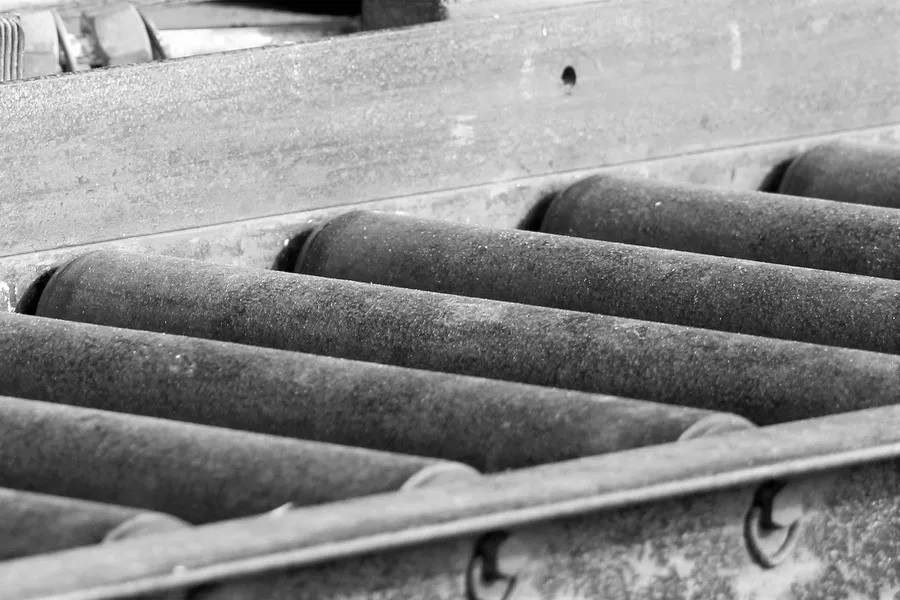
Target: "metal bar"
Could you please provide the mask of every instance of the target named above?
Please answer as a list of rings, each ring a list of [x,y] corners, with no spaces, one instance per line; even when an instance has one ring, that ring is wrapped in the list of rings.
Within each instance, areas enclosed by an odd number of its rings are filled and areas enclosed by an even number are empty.
[[[475,470],[461,465],[410,456],[269,436],[137,416],[3,397],[0,402],[0,429],[4,451],[0,457],[0,486],[99,502],[124,505],[167,513],[195,524],[263,513],[291,503],[298,505],[326,502],[357,495],[375,493],[473,475]]]
[[[345,36],[325,42],[208,56],[67,77],[37,79],[8,86],[0,101],[0,175],[5,200],[0,206],[0,254],[9,255],[336,206],[476,186],[489,186],[527,177],[731,147],[736,139],[747,145],[895,123],[900,92],[893,48],[869,41],[892,36],[900,27],[900,5],[879,0],[799,0],[772,12],[769,0],[704,0],[686,3],[597,3],[548,11],[537,25],[529,12],[497,20],[455,21],[373,35]],[[731,22],[755,24],[742,37],[741,71],[731,72]],[[578,83],[569,95],[560,77],[567,65],[578,71]],[[37,210],[43,221],[22,217]]]
[[[33,298],[20,302],[22,311],[45,317],[148,330],[362,360],[610,394],[739,414],[759,425],[895,403],[900,382],[900,356],[797,343],[537,307],[269,271],[247,269],[156,256],[98,251],[78,257],[33,286]]]
[[[900,162],[900,148],[886,145],[875,146],[841,142],[819,145],[798,156],[788,168],[779,186],[779,193],[798,196],[823,198],[842,202],[895,208],[900,208],[900,177],[897,167]]]
[[[749,422],[734,416],[673,406],[371,364],[248,346],[0,313],[0,394],[105,410],[463,462],[481,471],[501,471],[749,427]]]
[[[571,310],[881,352],[900,353],[900,326],[894,318],[900,295],[899,281],[607,242],[459,224],[370,211],[354,211],[343,214],[316,229],[305,241],[294,270],[300,273]]]
[[[188,527],[187,523],[165,514],[148,512],[125,507],[0,488],[0,561],[8,560],[84,546],[123,540],[142,535],[152,535]]]
[[[730,434],[725,445],[721,439],[707,438],[515,471],[437,490],[417,490],[400,495],[374,496],[287,513],[278,520],[254,519],[217,524],[192,530],[190,535],[172,534],[164,548],[142,540],[121,543],[114,552],[86,549],[0,565],[0,578],[12,583],[16,597],[107,598],[308,566],[380,552],[447,541],[493,531],[523,530],[533,526],[557,527],[549,552],[537,565],[537,582],[558,586],[545,597],[593,597],[590,585],[611,585],[631,556],[645,558],[635,564],[658,564],[655,552],[673,551],[673,568],[681,557],[690,559],[673,573],[663,564],[647,584],[687,580],[708,590],[727,585],[734,597],[745,598],[776,582],[789,587],[783,572],[775,570],[769,578],[752,562],[744,544],[744,521],[758,483],[812,477],[812,484],[800,483],[803,494],[820,489],[822,494],[803,505],[814,512],[813,524],[798,541],[816,557],[815,577],[805,570],[792,573],[801,586],[814,591],[884,581],[883,556],[890,556],[891,540],[872,543],[873,532],[859,526],[834,529],[838,523],[874,521],[890,529],[897,520],[896,463],[877,463],[900,454],[900,407],[895,406]],[[828,579],[826,565],[856,552],[862,555],[837,585]],[[578,576],[579,593],[568,595],[567,576]],[[612,564],[613,581],[601,577]],[[549,577],[555,569],[562,569],[559,579]],[[847,542],[866,541],[848,550]],[[366,572],[381,582],[377,573]]]
[[[801,199],[756,192],[744,192],[724,188],[611,175],[600,175],[583,180],[566,189],[551,202],[541,222],[540,232],[721,256],[900,280],[900,211],[807,198]]]

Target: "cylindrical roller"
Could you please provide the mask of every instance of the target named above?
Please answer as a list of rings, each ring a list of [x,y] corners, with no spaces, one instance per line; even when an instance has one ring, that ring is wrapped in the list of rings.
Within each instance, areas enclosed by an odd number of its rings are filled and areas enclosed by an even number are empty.
[[[819,198],[857,204],[872,205],[900,209],[900,147],[865,145],[841,141],[816,146],[800,155],[791,162],[780,183],[778,192],[782,194]]]
[[[0,561],[53,552],[79,547],[117,541],[141,536],[167,532],[190,526],[179,519],[160,513],[144,511],[126,507],[0,488]]]
[[[115,411],[464,462],[484,472],[512,469],[677,440],[718,425],[718,431],[747,427],[747,421],[734,416],[681,407],[397,367],[185,337],[0,313],[0,394]]]
[[[400,489],[412,479],[425,480],[424,470],[470,477],[476,472],[465,465],[415,457],[164,420],[0,396],[0,486],[23,490],[165,512],[194,524],[206,523],[263,513],[286,504],[309,505]]]
[[[812,199],[791,198],[780,195],[612,175],[599,175],[582,180],[563,191],[550,204],[542,222],[541,231],[547,233],[790,265],[900,280],[900,210]]]
[[[35,299],[21,309],[52,317],[122,327],[151,330],[426,369],[467,374],[637,398],[740,414],[760,425],[896,403],[900,386],[900,356],[740,335],[590,314],[307,276],[248,269],[157,256],[95,251],[73,260],[26,296]]]
[[[699,254],[538,233],[468,225],[386,213],[355,211],[333,218],[309,237],[296,264],[298,273],[522,303],[770,337],[884,352],[900,352],[900,282],[895,281]]]

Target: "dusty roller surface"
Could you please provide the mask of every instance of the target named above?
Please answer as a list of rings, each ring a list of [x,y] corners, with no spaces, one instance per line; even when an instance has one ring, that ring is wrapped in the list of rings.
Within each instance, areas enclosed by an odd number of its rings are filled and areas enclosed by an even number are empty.
[[[694,409],[497,381],[192,338],[11,314],[0,314],[0,345],[8,350],[0,356],[0,394],[250,431],[460,461],[486,472],[516,468],[673,441],[716,424],[716,431],[747,427],[748,423],[738,417]]]
[[[168,515],[119,506],[0,488],[0,560],[7,560],[90,545],[173,531],[190,526],[188,524]]]
[[[544,306],[792,340],[849,347],[882,352],[900,352],[900,282],[889,280],[660,249],[537,233],[469,225],[376,212],[357,211],[344,214],[326,223],[306,241],[295,269],[300,273]]]
[[[112,326],[149,330],[432,370],[458,373],[637,398],[739,414],[760,425],[897,403],[900,398],[900,356],[805,344],[584,313],[261,270],[246,269],[158,256],[98,251],[77,258],[35,288],[23,310],[44,316]]]
[[[0,438],[4,449],[0,456],[0,486],[47,494],[129,506],[167,513],[195,524],[205,523],[248,516],[273,510],[286,504],[309,505],[400,489],[421,473],[443,468],[467,477],[476,472],[466,466],[421,458],[177,422],[0,396]]]
[[[886,208],[688,184],[614,175],[598,175],[581,181],[567,188],[552,201],[541,224],[541,231],[547,233],[729,257],[894,279],[900,278],[900,211]]]
[[[896,209],[900,208],[900,148],[891,146],[865,145],[842,141],[838,141],[816,146],[797,157],[786,170],[778,189],[779,194],[820,198],[848,203],[882,206]]]

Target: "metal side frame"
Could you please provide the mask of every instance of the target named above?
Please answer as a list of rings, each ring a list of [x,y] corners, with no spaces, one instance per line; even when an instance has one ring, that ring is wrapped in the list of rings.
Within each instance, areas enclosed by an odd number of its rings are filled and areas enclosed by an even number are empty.
[[[203,527],[185,532],[25,559],[0,565],[5,594],[16,598],[91,599],[131,597],[193,587],[195,596],[215,598],[239,591],[248,597],[409,598],[502,597],[509,590],[511,598],[682,597],[756,598],[890,597],[900,589],[900,569],[895,561],[900,547],[900,498],[897,494],[900,451],[900,405],[524,469],[442,488],[375,496]]]

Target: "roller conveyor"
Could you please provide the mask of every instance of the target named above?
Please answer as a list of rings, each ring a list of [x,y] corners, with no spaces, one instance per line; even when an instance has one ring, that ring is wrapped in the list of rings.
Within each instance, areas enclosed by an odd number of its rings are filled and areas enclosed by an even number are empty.
[[[300,5],[260,9],[207,2],[0,3],[20,38],[5,37],[0,95],[0,233],[0,598],[547,598],[891,598],[897,590],[900,393],[897,173],[900,9],[878,2],[798,1],[777,9],[765,2],[507,2],[499,0],[405,3],[365,0],[346,14],[310,17]],[[58,48],[60,77],[22,78],[38,62],[27,11],[52,10],[54,27],[79,25],[73,62]],[[297,43],[224,53],[210,32],[248,28],[288,28]],[[107,49],[132,19],[148,37],[150,50],[116,64]],[[159,41],[197,30],[194,58],[174,60]]]

